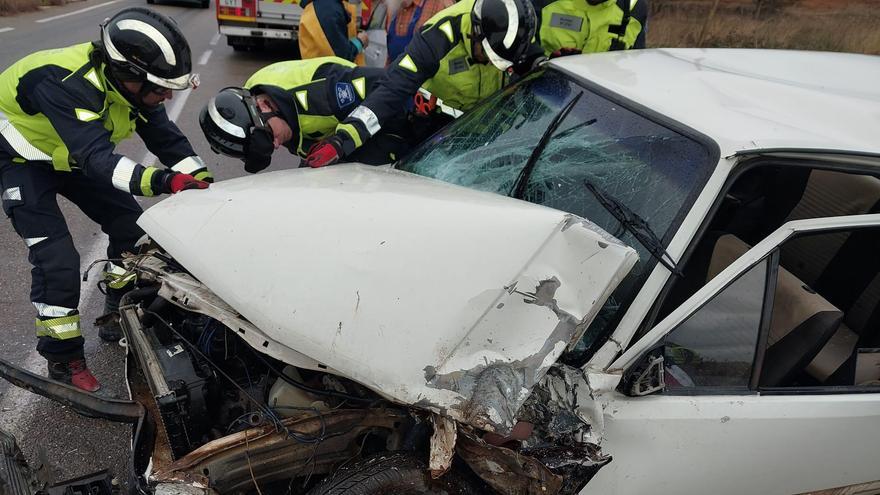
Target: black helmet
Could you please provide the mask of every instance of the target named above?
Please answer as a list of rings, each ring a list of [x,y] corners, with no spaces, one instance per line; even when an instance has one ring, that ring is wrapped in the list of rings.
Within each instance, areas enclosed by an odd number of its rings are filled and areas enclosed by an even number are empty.
[[[247,89],[232,87],[222,89],[200,112],[199,123],[212,149],[217,153],[245,160],[245,170],[251,173],[255,173],[269,166],[274,147],[272,130],[266,123],[267,118],[258,109],[254,95]]]
[[[473,30],[476,37],[475,41],[481,42],[483,50],[493,65],[503,71],[520,61],[526,53],[535,35],[537,22],[531,0],[476,0],[472,13],[472,20]]]
[[[139,81],[170,89],[181,90],[196,86],[198,82],[197,76],[192,74],[191,52],[186,39],[175,23],[170,18],[149,9],[140,7],[131,7],[120,11],[101,25],[101,40],[107,62],[114,76],[122,81]]]

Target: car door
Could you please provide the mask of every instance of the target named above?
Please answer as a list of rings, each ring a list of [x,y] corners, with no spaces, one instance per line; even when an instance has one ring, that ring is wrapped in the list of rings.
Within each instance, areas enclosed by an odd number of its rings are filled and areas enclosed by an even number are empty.
[[[797,266],[787,267],[780,264],[789,243],[842,235],[874,243],[880,233],[880,214],[795,221],[788,223],[750,249],[741,244],[726,255],[735,260],[615,361],[606,374],[591,377],[593,402],[582,403],[583,410],[601,411],[602,449],[614,460],[599,472],[581,493],[772,494],[807,493],[848,486],[846,493],[880,493],[880,364],[875,343],[880,335],[876,322],[877,273],[858,273],[860,267],[877,265],[850,259],[853,273],[844,280],[866,279],[875,281],[858,297],[873,301],[873,322],[849,311],[845,314],[797,278]],[[843,355],[844,363],[834,362],[834,374],[822,373],[820,364],[832,350]]]

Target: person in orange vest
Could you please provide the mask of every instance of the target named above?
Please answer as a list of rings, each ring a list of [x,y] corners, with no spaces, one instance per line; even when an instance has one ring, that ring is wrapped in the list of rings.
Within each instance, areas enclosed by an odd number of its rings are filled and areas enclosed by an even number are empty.
[[[360,2],[350,2],[343,0],[303,0],[299,5],[304,9],[299,26],[299,46],[302,59],[306,59],[329,56],[336,56],[356,63],[364,66],[364,59],[363,52],[369,41],[368,36],[365,32],[359,30]]]
[[[412,38],[414,33],[419,30],[426,21],[442,10],[453,5],[455,0],[402,0],[399,8],[393,15],[389,17],[386,25],[388,58],[388,63],[392,62],[401,55]]]

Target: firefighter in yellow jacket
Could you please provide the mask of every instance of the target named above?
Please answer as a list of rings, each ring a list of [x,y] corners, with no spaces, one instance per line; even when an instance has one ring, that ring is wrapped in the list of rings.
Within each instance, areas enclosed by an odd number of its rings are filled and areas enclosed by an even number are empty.
[[[101,386],[85,364],[79,311],[80,281],[80,259],[55,196],[61,195],[74,203],[109,235],[108,258],[116,261],[105,266],[105,311],[116,311],[121,295],[134,281],[118,263],[123,252],[133,252],[135,243],[144,233],[135,223],[142,210],[132,195],[149,196],[208,186],[211,174],[176,125],[170,121],[161,102],[172,97],[172,91],[186,89],[194,85],[189,47],[182,33],[170,19],[149,9],[135,7],[122,10],[102,26],[101,40],[34,53],[18,61],[0,74],[0,181],[3,209],[28,248],[32,271],[31,300],[36,310],[37,351],[48,360],[49,376],[93,393]],[[136,132],[150,150],[169,168],[148,167],[115,152],[116,144]],[[101,328],[100,337],[111,341],[120,339],[119,325]]]

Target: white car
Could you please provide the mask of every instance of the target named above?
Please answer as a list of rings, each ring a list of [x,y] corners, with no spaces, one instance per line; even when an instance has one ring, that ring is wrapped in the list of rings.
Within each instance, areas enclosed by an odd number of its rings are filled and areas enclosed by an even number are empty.
[[[128,260],[143,285],[121,312],[129,347],[139,366],[130,365],[133,396],[150,412],[136,430],[133,461],[140,490],[167,493],[430,493],[735,494],[880,493],[880,137],[880,57],[782,51],[681,49],[610,53],[554,59],[546,70],[502,91],[434,136],[393,168],[350,165],[272,172],[214,184],[209,190],[179,194],[150,208],[139,222],[160,248]]]

